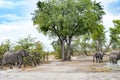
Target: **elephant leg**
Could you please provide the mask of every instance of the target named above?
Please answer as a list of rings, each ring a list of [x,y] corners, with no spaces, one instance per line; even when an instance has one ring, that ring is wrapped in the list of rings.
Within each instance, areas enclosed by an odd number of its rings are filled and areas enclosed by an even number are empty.
[[[40,65],[40,61],[38,59],[37,61],[37,65]]]
[[[101,63],[101,60],[99,58],[99,63]]]
[[[101,58],[99,56],[99,63],[101,63]]]
[[[38,67],[39,63],[39,60],[36,60],[36,64]]]
[[[95,62],[95,58],[94,60],[95,57],[93,55],[93,62]]]
[[[101,63],[101,59],[99,59],[99,63]]]
[[[13,69],[13,64],[11,63],[9,63],[9,68],[12,69]]]
[[[115,60],[115,64],[117,64],[117,60]]]
[[[98,58],[96,58],[96,63],[98,63]]]
[[[4,59],[3,58],[2,63],[0,67],[0,69],[3,69],[3,67],[6,63],[6,60]]]
[[[2,65],[0,67],[2,70],[4,65],[2,62]]]
[[[35,67],[36,65],[35,59],[32,63],[32,67]]]
[[[100,63],[101,62],[99,57],[98,59],[98,63]]]
[[[23,63],[24,67],[26,67],[26,62],[24,60]]]
[[[19,62],[16,62],[16,68],[19,64]]]
[[[101,58],[101,62],[103,63],[103,58]]]
[[[97,63],[99,63],[99,58],[97,58]]]
[[[36,66],[36,62],[35,61],[34,66]]]
[[[101,62],[100,61],[98,57],[97,59],[97,63]]]
[[[21,66],[23,62],[22,57],[19,57],[19,61],[18,68],[21,68]]]
[[[113,58],[113,64],[116,64],[117,63],[115,58],[114,60]]]
[[[19,63],[18,68],[21,68],[22,63]]]
[[[112,63],[115,64],[115,60],[113,59],[112,58]]]
[[[35,66],[37,66],[38,65],[38,61],[36,59],[35,61]]]
[[[114,59],[112,57],[111,62],[113,65],[114,63]]]

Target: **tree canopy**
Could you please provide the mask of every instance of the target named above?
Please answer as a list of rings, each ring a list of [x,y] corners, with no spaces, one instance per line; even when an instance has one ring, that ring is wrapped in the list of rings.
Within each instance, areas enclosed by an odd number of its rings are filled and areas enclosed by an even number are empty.
[[[51,35],[53,37],[57,37],[59,39],[61,48],[61,52],[63,60],[65,60],[65,57],[67,57],[69,61],[70,59],[71,51],[71,44],[73,37],[82,35],[88,33],[90,33],[96,29],[98,24],[101,23],[102,16],[104,13],[102,6],[100,5],[101,4],[94,1],[93,3],[91,0],[50,0],[46,1],[38,1],[37,4],[37,9],[34,11],[33,16],[33,23],[36,25],[38,25],[37,29],[39,32],[43,32],[43,33]],[[66,41],[67,47],[67,56],[63,55],[65,54],[64,47]]]

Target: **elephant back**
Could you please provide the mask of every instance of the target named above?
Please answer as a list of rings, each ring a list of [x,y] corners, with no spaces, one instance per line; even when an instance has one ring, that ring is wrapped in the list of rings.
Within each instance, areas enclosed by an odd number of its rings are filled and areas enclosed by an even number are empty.
[[[117,56],[117,59],[120,59],[120,51],[113,51],[110,53]]]
[[[120,51],[113,51],[110,53],[116,55],[120,54]]]
[[[6,56],[6,57],[9,56],[13,55],[14,53],[14,55],[18,53],[12,51],[8,51],[4,53],[3,57]]]
[[[16,52],[8,51],[4,53],[3,58],[3,63],[13,63],[18,62],[17,53]]]

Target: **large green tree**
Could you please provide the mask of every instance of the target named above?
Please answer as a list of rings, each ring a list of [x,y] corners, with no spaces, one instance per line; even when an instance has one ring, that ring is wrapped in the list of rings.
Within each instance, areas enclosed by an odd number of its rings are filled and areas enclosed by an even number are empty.
[[[38,1],[37,5],[37,9],[34,11],[33,15],[34,15],[33,19],[33,23],[38,26],[37,28],[39,32],[43,31],[42,32],[53,36],[58,38],[60,42],[62,58],[64,60],[70,60],[71,52],[71,44],[73,37],[88,33],[92,32],[97,26],[96,26],[99,22],[101,20],[102,16],[104,13],[103,9],[100,4],[101,3],[93,2],[90,0],[50,0],[48,1]],[[67,45],[67,54],[65,57],[65,48],[64,50],[65,42]]]

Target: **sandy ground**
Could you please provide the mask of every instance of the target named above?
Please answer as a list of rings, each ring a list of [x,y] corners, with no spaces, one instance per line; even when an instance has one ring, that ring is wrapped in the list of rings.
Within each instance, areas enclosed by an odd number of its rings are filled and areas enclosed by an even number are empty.
[[[120,80],[120,75],[119,77],[120,71],[120,64],[116,65],[114,65],[110,64],[107,60],[108,59],[107,56],[104,62],[105,63],[94,63],[92,62],[92,58],[91,56],[87,57],[83,56],[81,57],[74,57],[73,56],[72,61],[68,62],[62,62],[58,60],[51,61],[48,63],[40,64],[42,65],[32,68],[34,67],[30,67],[19,69],[16,68],[16,67],[13,69],[0,70],[0,80]]]

